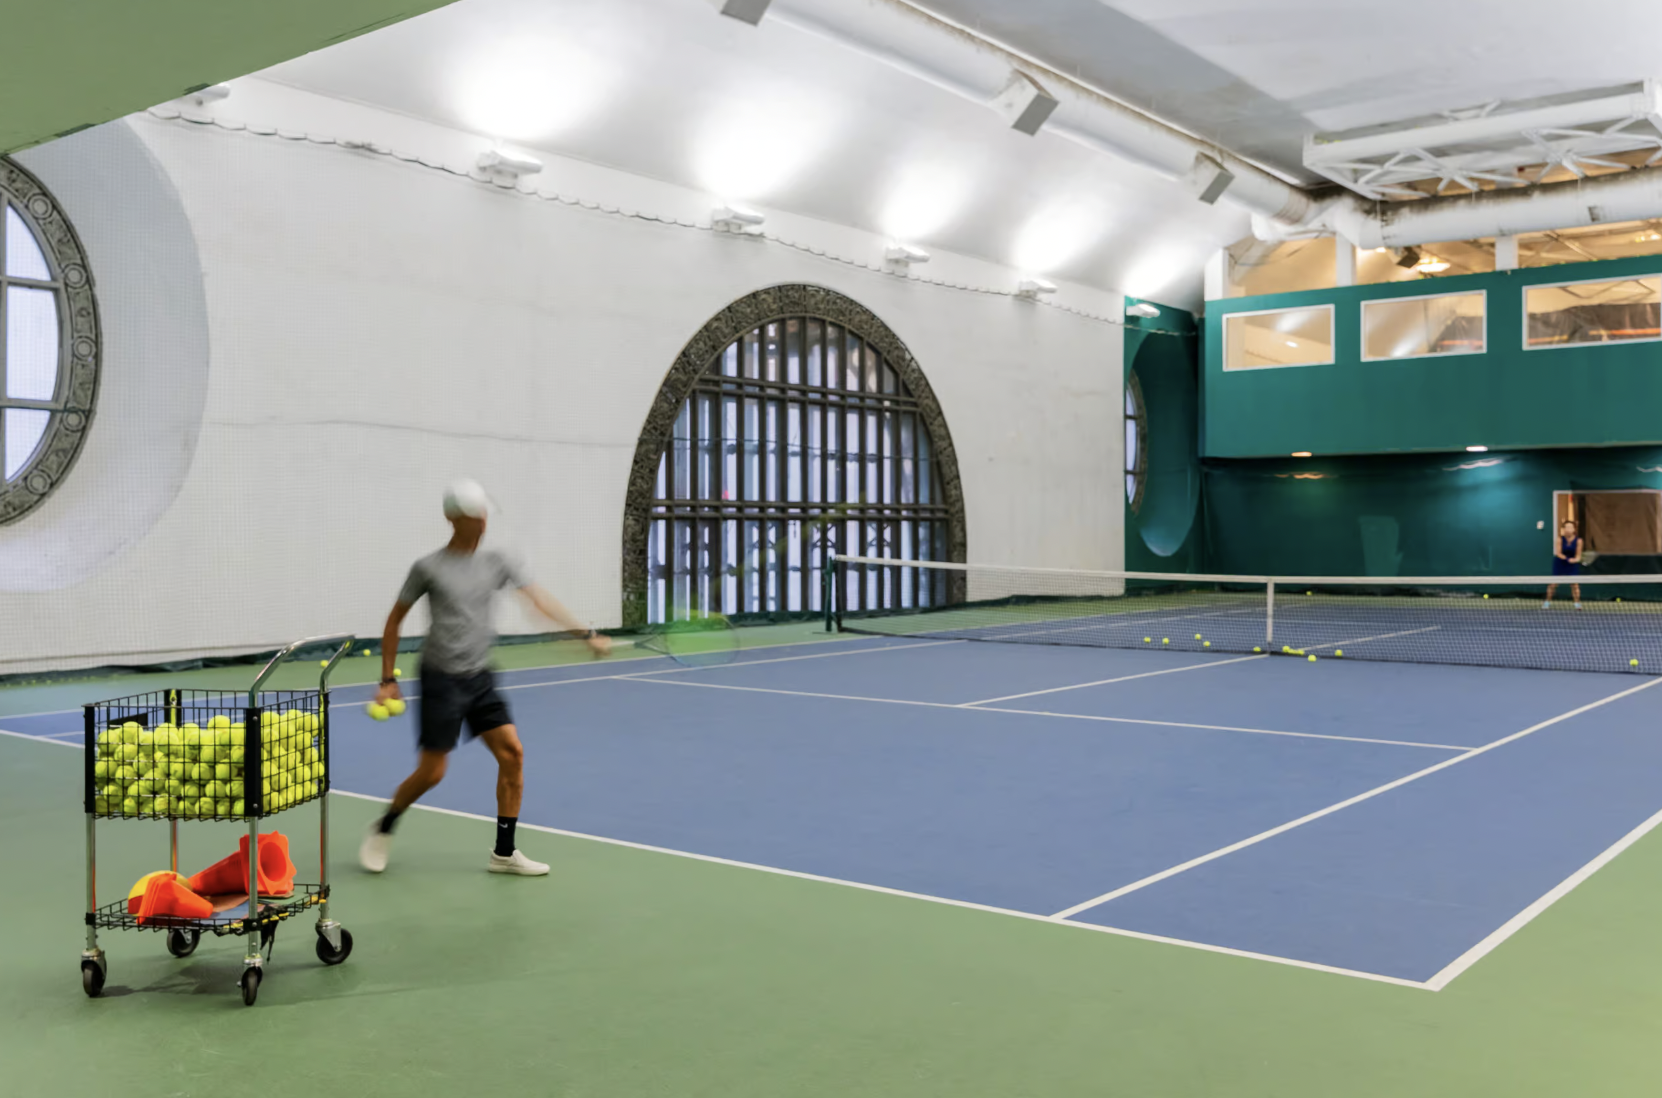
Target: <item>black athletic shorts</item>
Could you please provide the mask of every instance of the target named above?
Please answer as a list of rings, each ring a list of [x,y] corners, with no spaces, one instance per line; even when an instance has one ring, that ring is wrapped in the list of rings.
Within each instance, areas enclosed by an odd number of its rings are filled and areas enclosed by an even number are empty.
[[[448,752],[457,746],[464,721],[470,738],[513,722],[505,702],[496,690],[494,674],[489,670],[467,675],[458,675],[422,668],[420,675],[419,721],[419,744],[422,749],[437,752]]]

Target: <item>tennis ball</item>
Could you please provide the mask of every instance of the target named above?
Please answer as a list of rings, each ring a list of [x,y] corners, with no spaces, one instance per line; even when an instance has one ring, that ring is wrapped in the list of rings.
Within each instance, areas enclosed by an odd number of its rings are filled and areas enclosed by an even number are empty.
[[[215,813],[222,816],[229,815],[231,805],[231,801],[227,798],[222,798],[215,801]]]
[[[1194,639],[1198,640],[1202,639],[1202,635],[1200,634],[1195,634]]]
[[[376,721],[384,721],[388,719],[390,715],[389,709],[385,706],[375,702],[370,702],[366,708],[366,711],[371,718]]]
[[[94,812],[100,814],[106,814],[109,810],[109,799],[107,796],[99,795],[94,797]]]
[[[246,761],[245,748],[240,746],[231,746],[229,756],[229,763],[236,765],[241,765]]]
[[[1484,599],[1488,599],[1489,598],[1489,594],[1485,593],[1480,596]]]
[[[204,796],[198,802],[197,807],[199,816],[205,816],[212,817],[215,813],[215,802],[211,797]]]
[[[232,780],[229,786],[229,794],[232,798],[241,799],[244,795],[244,782],[241,780]]]
[[[109,782],[104,785],[100,791],[106,798],[118,800],[123,796],[123,786],[118,782]]]
[[[231,743],[231,729],[227,726],[215,730],[214,739],[215,746],[228,747]]]
[[[132,797],[126,797],[122,802],[121,810],[123,815],[136,815],[138,811],[138,806],[136,798]]]
[[[215,778],[221,781],[228,781],[231,776],[231,768],[229,762],[218,762],[214,768],[214,774]]]
[[[144,777],[135,783],[135,788],[139,796],[150,796],[155,793],[154,782]]]
[[[117,779],[125,783],[136,781],[139,775],[132,765],[124,765],[117,770],[116,775]]]
[[[171,799],[166,795],[156,795],[153,801],[153,811],[159,815],[168,815],[171,805]]]
[[[395,667],[393,674],[395,678],[402,678],[402,670]]]
[[[182,796],[184,789],[184,783],[178,780],[169,780],[165,786],[165,790],[170,797],[177,798]]]
[[[1211,643],[1210,641],[1207,641],[1203,642],[1203,647],[1210,647]]]
[[[1170,643],[1169,638],[1163,638],[1162,640],[1162,644],[1168,644]]]
[[[226,729],[230,728],[231,722],[230,717],[224,714],[220,714],[213,717],[209,722],[208,727],[213,730]]]
[[[385,704],[385,706],[391,716],[396,717],[401,716],[406,710],[406,704],[404,700],[400,698],[389,698]]]
[[[1306,593],[1307,596],[1312,595],[1313,591],[1307,590]]]
[[[175,813],[181,816],[193,818],[198,815],[197,809],[198,801],[187,798],[182,801],[175,802]]]
[[[1629,663],[1631,667],[1637,667],[1638,663],[1637,659],[1630,659]]]
[[[1283,645],[1282,650],[1283,653],[1290,653],[1291,649],[1288,645]]]
[[[108,778],[110,774],[110,763],[106,760],[100,760],[95,763],[95,778],[102,780]]]
[[[245,813],[245,805],[243,799],[233,799],[231,807],[231,814],[234,816],[243,816]]]
[[[240,723],[230,728],[229,744],[235,748],[240,748],[246,745],[246,734],[244,726]]]
[[[120,758],[128,762],[131,762],[137,759],[139,754],[139,749],[137,743],[129,743],[123,742],[121,750]]]
[[[1253,650],[1254,653],[1261,653],[1262,649],[1258,646],[1255,646]]]
[[[361,654],[362,656],[367,657],[372,654],[370,649],[366,647],[367,648],[362,649]]]
[[[199,726],[195,724],[185,724],[181,730],[181,738],[184,745],[189,746],[195,746],[199,744],[201,739],[201,730]]]
[[[1144,643],[1151,643],[1151,638],[1147,637],[1144,638]]]
[[[201,787],[196,781],[190,781],[183,785],[182,793],[188,802],[193,802],[201,797]]]
[[[1342,649],[1336,649],[1334,653],[1335,657],[1342,657],[1343,653]]]
[[[142,727],[135,722],[128,721],[121,726],[122,743],[127,744],[132,744],[136,745],[139,741],[139,733]]]
[[[1309,654],[1307,658],[1309,662],[1317,662],[1317,656],[1313,654]]]
[[[278,718],[276,712],[268,709],[261,712],[260,721],[262,728],[268,728],[276,724]]]
[[[319,660],[319,667],[328,667],[328,661],[326,660]]]
[[[204,743],[199,749],[199,761],[204,764],[211,764],[217,761],[219,752],[219,748],[212,744]]]

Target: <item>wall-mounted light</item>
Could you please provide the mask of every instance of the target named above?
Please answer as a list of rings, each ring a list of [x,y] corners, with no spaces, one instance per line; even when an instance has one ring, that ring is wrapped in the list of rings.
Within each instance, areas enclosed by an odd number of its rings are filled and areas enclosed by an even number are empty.
[[[1470,445],[1465,447],[1466,452],[1479,453],[1487,452],[1490,448],[1485,445]]]
[[[1426,255],[1413,265],[1413,269],[1422,273],[1433,274],[1440,273],[1449,269],[1451,264],[1447,261],[1433,255]]]
[[[1297,348],[1299,345],[1297,341],[1289,339],[1285,341],[1285,345],[1291,348]]]
[[[710,0],[721,14],[754,26],[759,24],[770,5],[771,0]]]
[[[885,250],[885,258],[886,262],[897,267],[906,268],[914,264],[928,263],[931,257],[929,251],[910,245],[894,243],[887,246]]]
[[[1297,452],[1294,452],[1290,455],[1295,458],[1308,458],[1312,457],[1312,452],[1306,451],[1301,451]]]
[[[1036,134],[1060,102],[1028,75],[1014,69],[1007,84],[992,100],[992,106],[1009,121],[1012,128],[1027,135]]]
[[[1156,318],[1159,314],[1159,307],[1145,302],[1140,302],[1126,308],[1126,315],[1141,318]]]
[[[229,97],[232,89],[227,84],[219,83],[196,88],[183,94],[179,98],[200,107],[205,106],[209,103],[223,100]]]
[[[712,223],[715,228],[737,233],[758,234],[765,221],[765,216],[760,212],[745,206],[734,204],[728,204],[716,208],[712,214]]]
[[[536,174],[543,170],[543,163],[533,157],[509,153],[494,149],[481,153],[476,165],[487,174],[516,180],[524,176]]]
[[[1017,296],[1026,299],[1035,300],[1042,295],[1055,293],[1057,289],[1055,284],[1045,279],[1039,278],[1022,279],[1018,284]]]

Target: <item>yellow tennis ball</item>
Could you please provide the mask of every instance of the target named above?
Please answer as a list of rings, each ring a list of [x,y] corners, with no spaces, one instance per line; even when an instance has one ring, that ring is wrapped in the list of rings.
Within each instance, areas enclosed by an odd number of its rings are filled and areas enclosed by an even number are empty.
[[[368,648],[364,648],[361,653],[362,656],[367,657],[371,655],[371,650]]]
[[[399,678],[402,677],[402,670],[398,668],[395,668],[393,673],[395,678]]]
[[[1210,647],[1211,643],[1210,641],[1203,641],[1203,647]]]
[[[371,701],[366,708],[367,713],[374,721],[384,721],[388,719],[390,715],[388,708],[385,706]]]
[[[1630,659],[1630,667],[1637,667],[1638,663],[1637,659]]]
[[[1338,650],[1335,650],[1334,656],[1342,658],[1343,654],[1342,649]]]
[[[1309,662],[1317,662],[1317,656],[1313,654],[1309,654],[1307,658]]]
[[[1195,634],[1193,638],[1198,640],[1202,639],[1202,635],[1200,634]]]
[[[1147,637],[1144,638],[1144,643],[1151,643],[1151,638]]]
[[[1262,651],[1261,647],[1255,646],[1253,650],[1254,653],[1261,653]]]
[[[1170,643],[1169,638],[1163,638],[1162,640],[1162,644],[1168,644]]]
[[[394,717],[401,716],[406,710],[406,704],[404,700],[395,697],[387,699],[385,707],[390,715]]]
[[[1489,595],[1485,592],[1481,597],[1484,599],[1488,599]]]

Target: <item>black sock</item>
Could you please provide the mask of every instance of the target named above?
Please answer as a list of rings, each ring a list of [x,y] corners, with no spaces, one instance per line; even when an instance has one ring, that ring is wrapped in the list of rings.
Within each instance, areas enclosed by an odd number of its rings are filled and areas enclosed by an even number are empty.
[[[391,834],[402,811],[398,809],[389,808],[379,821],[379,832],[383,834]]]
[[[517,823],[517,817],[499,816],[497,823],[495,854],[504,857],[510,857],[515,852],[515,831]]]

